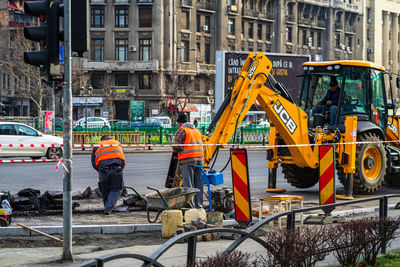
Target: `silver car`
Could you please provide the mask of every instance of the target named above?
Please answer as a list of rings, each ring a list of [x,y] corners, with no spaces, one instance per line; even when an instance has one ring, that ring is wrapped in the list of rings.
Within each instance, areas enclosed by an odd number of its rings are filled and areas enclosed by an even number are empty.
[[[42,157],[46,157],[49,159],[54,159],[53,155],[60,158],[63,154],[62,147],[63,139],[59,137],[44,134],[25,124],[13,122],[0,122],[0,157],[30,157],[33,159],[38,159]]]

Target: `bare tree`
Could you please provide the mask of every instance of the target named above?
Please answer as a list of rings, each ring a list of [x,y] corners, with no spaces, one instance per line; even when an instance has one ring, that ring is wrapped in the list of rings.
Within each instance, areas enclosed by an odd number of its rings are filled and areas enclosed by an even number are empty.
[[[1,30],[0,37],[1,38],[0,45],[0,59],[2,63],[3,71],[15,79],[15,94],[19,96],[29,98],[36,106],[38,111],[39,125],[40,123],[40,114],[41,112],[47,104],[51,97],[51,88],[42,82],[42,80],[39,67],[33,66],[25,63],[23,57],[23,52],[33,50],[35,47],[32,42],[24,38],[23,31],[21,28],[7,28]]]

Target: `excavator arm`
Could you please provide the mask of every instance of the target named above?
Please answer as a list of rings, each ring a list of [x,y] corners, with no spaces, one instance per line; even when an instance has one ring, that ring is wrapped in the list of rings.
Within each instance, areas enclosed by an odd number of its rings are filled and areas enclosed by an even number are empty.
[[[217,149],[228,143],[253,103],[257,100],[267,115],[286,145],[289,145],[289,150],[291,153],[292,159],[297,166],[315,168],[318,164],[318,152],[313,150],[309,142],[307,114],[286,97],[284,97],[281,91],[272,89],[266,86],[267,80],[270,75],[272,64],[270,60],[262,53],[250,53],[245,62],[237,78],[232,91],[228,94],[216,115],[207,132],[203,137],[203,143],[207,145],[205,147],[204,160],[206,165],[210,164]]]

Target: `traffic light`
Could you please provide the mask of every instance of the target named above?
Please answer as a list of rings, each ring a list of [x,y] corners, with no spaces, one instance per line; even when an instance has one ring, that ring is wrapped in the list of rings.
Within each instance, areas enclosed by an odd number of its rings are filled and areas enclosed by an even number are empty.
[[[88,37],[87,16],[87,12],[88,0],[71,0],[71,15],[73,19],[71,21],[71,48],[72,52],[77,52],[80,58],[82,57],[84,52],[88,51],[88,42],[87,35]]]
[[[46,67],[49,72],[49,64],[58,64],[59,60],[59,43],[62,38],[59,28],[59,17],[63,15],[63,5],[59,5],[59,0],[44,0],[40,1],[28,1],[24,3],[24,9],[26,14],[29,15],[39,17],[42,23],[38,26],[24,27],[24,35],[26,39],[40,42],[41,47],[41,51],[34,51],[24,52],[24,61],[28,64],[38,66],[42,65]]]

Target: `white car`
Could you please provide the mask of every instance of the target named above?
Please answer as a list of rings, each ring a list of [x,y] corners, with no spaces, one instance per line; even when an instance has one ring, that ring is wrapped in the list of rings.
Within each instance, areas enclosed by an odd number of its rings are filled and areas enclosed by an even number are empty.
[[[105,129],[109,130],[111,128],[108,120],[102,117],[88,117],[87,120],[87,129],[95,129],[93,128],[101,129]],[[78,129],[76,130],[85,129],[86,127],[86,122],[85,118],[81,118],[73,123],[73,129]]]
[[[53,155],[58,157],[62,157],[63,153],[62,147],[63,139],[59,137],[44,134],[25,124],[13,122],[0,122],[0,157],[30,157],[33,159],[38,159],[42,157],[46,157],[49,159],[54,159]]]

